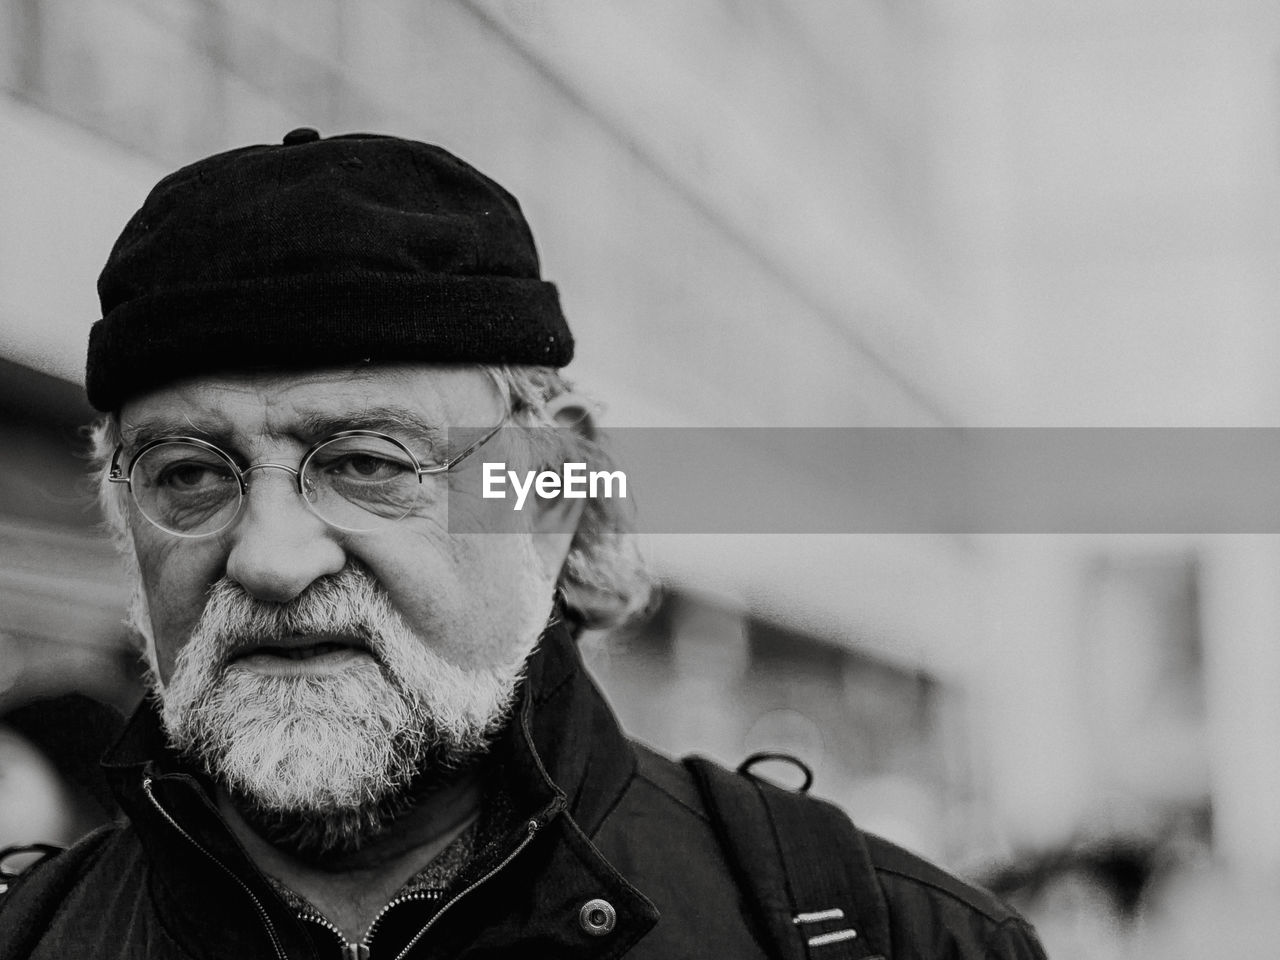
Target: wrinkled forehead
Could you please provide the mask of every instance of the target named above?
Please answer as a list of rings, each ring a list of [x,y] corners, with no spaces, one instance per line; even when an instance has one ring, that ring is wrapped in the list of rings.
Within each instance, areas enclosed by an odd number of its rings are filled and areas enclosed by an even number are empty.
[[[505,402],[495,378],[485,368],[475,365],[382,364],[324,368],[304,371],[263,371],[226,373],[183,380],[129,400],[119,411],[122,440],[130,446],[165,435],[191,435],[207,438],[284,437],[310,441],[338,430],[359,428],[436,440],[452,427],[482,427],[495,425],[505,413]]]

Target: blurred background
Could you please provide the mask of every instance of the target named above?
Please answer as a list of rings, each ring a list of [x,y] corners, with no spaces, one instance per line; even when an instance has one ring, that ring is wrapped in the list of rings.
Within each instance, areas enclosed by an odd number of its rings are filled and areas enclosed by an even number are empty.
[[[0,842],[69,840],[106,814],[86,771],[109,723],[48,699],[76,694],[127,711],[142,691],[121,621],[126,589],[87,492],[79,426],[91,419],[79,386],[97,273],[118,231],[160,175],[204,155],[312,125],[325,134],[375,130],[438,142],[487,171],[520,197],[580,345],[570,375],[607,404],[606,423],[634,426],[1280,426],[1280,4],[1242,0],[593,0],[0,0],[0,719]],[[667,590],[653,621],[623,637],[586,637],[585,655],[630,732],[673,753],[699,751],[733,764],[755,749],[787,749],[815,766],[816,788],[863,824],[995,887],[1032,916],[1056,958],[1182,957],[1275,947],[1280,885],[1280,539],[1261,536],[662,536],[645,544]],[[784,512],[791,490],[835,504],[859,491],[809,483],[803,467],[759,460]]]

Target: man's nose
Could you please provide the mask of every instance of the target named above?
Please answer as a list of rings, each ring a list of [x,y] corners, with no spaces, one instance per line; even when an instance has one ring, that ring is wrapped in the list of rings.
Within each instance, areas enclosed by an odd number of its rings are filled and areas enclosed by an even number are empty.
[[[290,468],[264,469],[275,465],[265,464],[247,471],[248,492],[241,513],[230,532],[231,547],[227,559],[227,575],[257,599],[282,602],[294,599],[318,578],[338,573],[346,564],[346,555],[333,529],[307,508],[297,490],[296,474]]]

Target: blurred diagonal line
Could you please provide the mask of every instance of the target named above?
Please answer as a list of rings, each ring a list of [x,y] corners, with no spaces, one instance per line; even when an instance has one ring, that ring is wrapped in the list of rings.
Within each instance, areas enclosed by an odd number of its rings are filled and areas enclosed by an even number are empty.
[[[941,426],[958,426],[955,418],[947,413],[941,403],[887,360],[838,313],[812,295],[802,283],[778,265],[776,261],[744,232],[727,219],[700,194],[589,96],[583,89],[545,60],[533,46],[473,0],[464,0],[462,6],[498,36],[540,77],[609,134],[656,177],[745,254],[764,272],[851,345]]]

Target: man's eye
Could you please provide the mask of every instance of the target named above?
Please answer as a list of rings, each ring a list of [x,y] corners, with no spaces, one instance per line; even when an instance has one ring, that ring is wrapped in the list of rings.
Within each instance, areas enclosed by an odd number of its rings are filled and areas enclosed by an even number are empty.
[[[200,462],[189,461],[169,464],[157,474],[154,482],[155,486],[164,488],[177,492],[193,492],[203,490],[229,479],[229,472],[223,467]]]
[[[350,452],[327,460],[322,466],[324,473],[336,478],[351,480],[374,481],[397,479],[415,471],[407,464],[376,453],[360,452]]]

